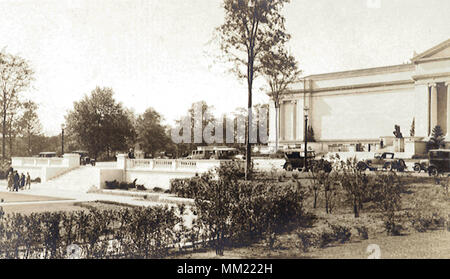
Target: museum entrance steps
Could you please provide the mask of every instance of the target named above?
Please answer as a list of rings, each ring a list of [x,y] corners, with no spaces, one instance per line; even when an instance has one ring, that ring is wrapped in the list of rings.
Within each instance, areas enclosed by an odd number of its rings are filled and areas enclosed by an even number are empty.
[[[86,193],[90,189],[98,185],[99,181],[99,168],[91,166],[81,166],[64,174],[48,181],[39,185],[38,187],[44,189],[51,189],[65,191],[77,192],[81,192]]]

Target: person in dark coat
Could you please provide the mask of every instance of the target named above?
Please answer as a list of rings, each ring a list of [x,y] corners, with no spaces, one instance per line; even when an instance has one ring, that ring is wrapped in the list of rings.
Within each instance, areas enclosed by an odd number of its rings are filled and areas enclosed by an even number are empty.
[[[31,178],[29,173],[27,171],[26,182],[26,187],[29,189],[31,189]]]
[[[25,185],[25,175],[22,173],[20,177],[20,189],[23,190]]]
[[[20,181],[19,174],[16,172],[18,171],[15,171],[14,178],[14,190],[18,192],[19,184],[19,179]]]

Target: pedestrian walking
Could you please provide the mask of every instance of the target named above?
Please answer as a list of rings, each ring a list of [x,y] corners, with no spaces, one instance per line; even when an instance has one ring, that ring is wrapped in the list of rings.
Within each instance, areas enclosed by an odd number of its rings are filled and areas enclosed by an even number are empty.
[[[19,185],[19,175],[17,171],[15,171],[14,178],[13,177],[14,183],[14,191],[17,191],[18,193]]]
[[[26,179],[26,188],[31,189],[31,178],[29,172],[27,172]]]
[[[13,173],[12,171],[8,173],[7,181],[8,185],[7,186],[8,189],[6,190],[11,191],[13,190]]]
[[[20,177],[20,189],[23,190],[25,185],[25,175],[22,173]]]

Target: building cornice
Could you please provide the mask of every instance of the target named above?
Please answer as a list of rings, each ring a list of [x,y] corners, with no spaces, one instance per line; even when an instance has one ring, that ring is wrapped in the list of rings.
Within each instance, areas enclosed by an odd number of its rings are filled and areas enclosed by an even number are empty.
[[[407,63],[409,64],[404,64],[388,66],[379,67],[363,69],[359,69],[347,71],[335,72],[330,73],[318,74],[306,76],[300,79],[313,80],[319,80],[336,79],[354,77],[365,76],[369,76],[379,74],[414,71],[415,69],[415,65],[411,63]]]
[[[414,60],[414,64],[418,64],[434,62],[445,61],[450,60],[450,57],[440,57],[436,58],[426,58],[415,61]]]
[[[336,91],[353,90],[358,89],[371,88],[386,87],[391,86],[406,85],[410,85],[414,84],[414,80],[403,80],[399,81],[385,82],[372,83],[362,84],[343,86],[330,87],[318,88],[311,89],[306,91],[302,89],[298,90],[291,90],[285,93],[288,94],[293,94],[314,93],[325,92]]]
[[[443,73],[437,73],[429,74],[413,75],[412,78],[415,81],[426,79],[444,78],[449,77],[450,77],[450,72],[445,72]]]

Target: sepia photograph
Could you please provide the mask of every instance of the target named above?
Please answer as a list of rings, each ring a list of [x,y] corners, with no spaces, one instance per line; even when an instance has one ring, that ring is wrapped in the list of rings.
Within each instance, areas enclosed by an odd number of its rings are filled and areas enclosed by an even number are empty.
[[[147,259],[159,266],[177,278],[254,276],[273,279],[282,269],[279,260],[287,261],[292,267],[310,259],[358,260],[399,259],[450,259],[450,1],[439,0],[0,0],[0,130],[1,134],[0,181],[0,259],[87,260]]]

